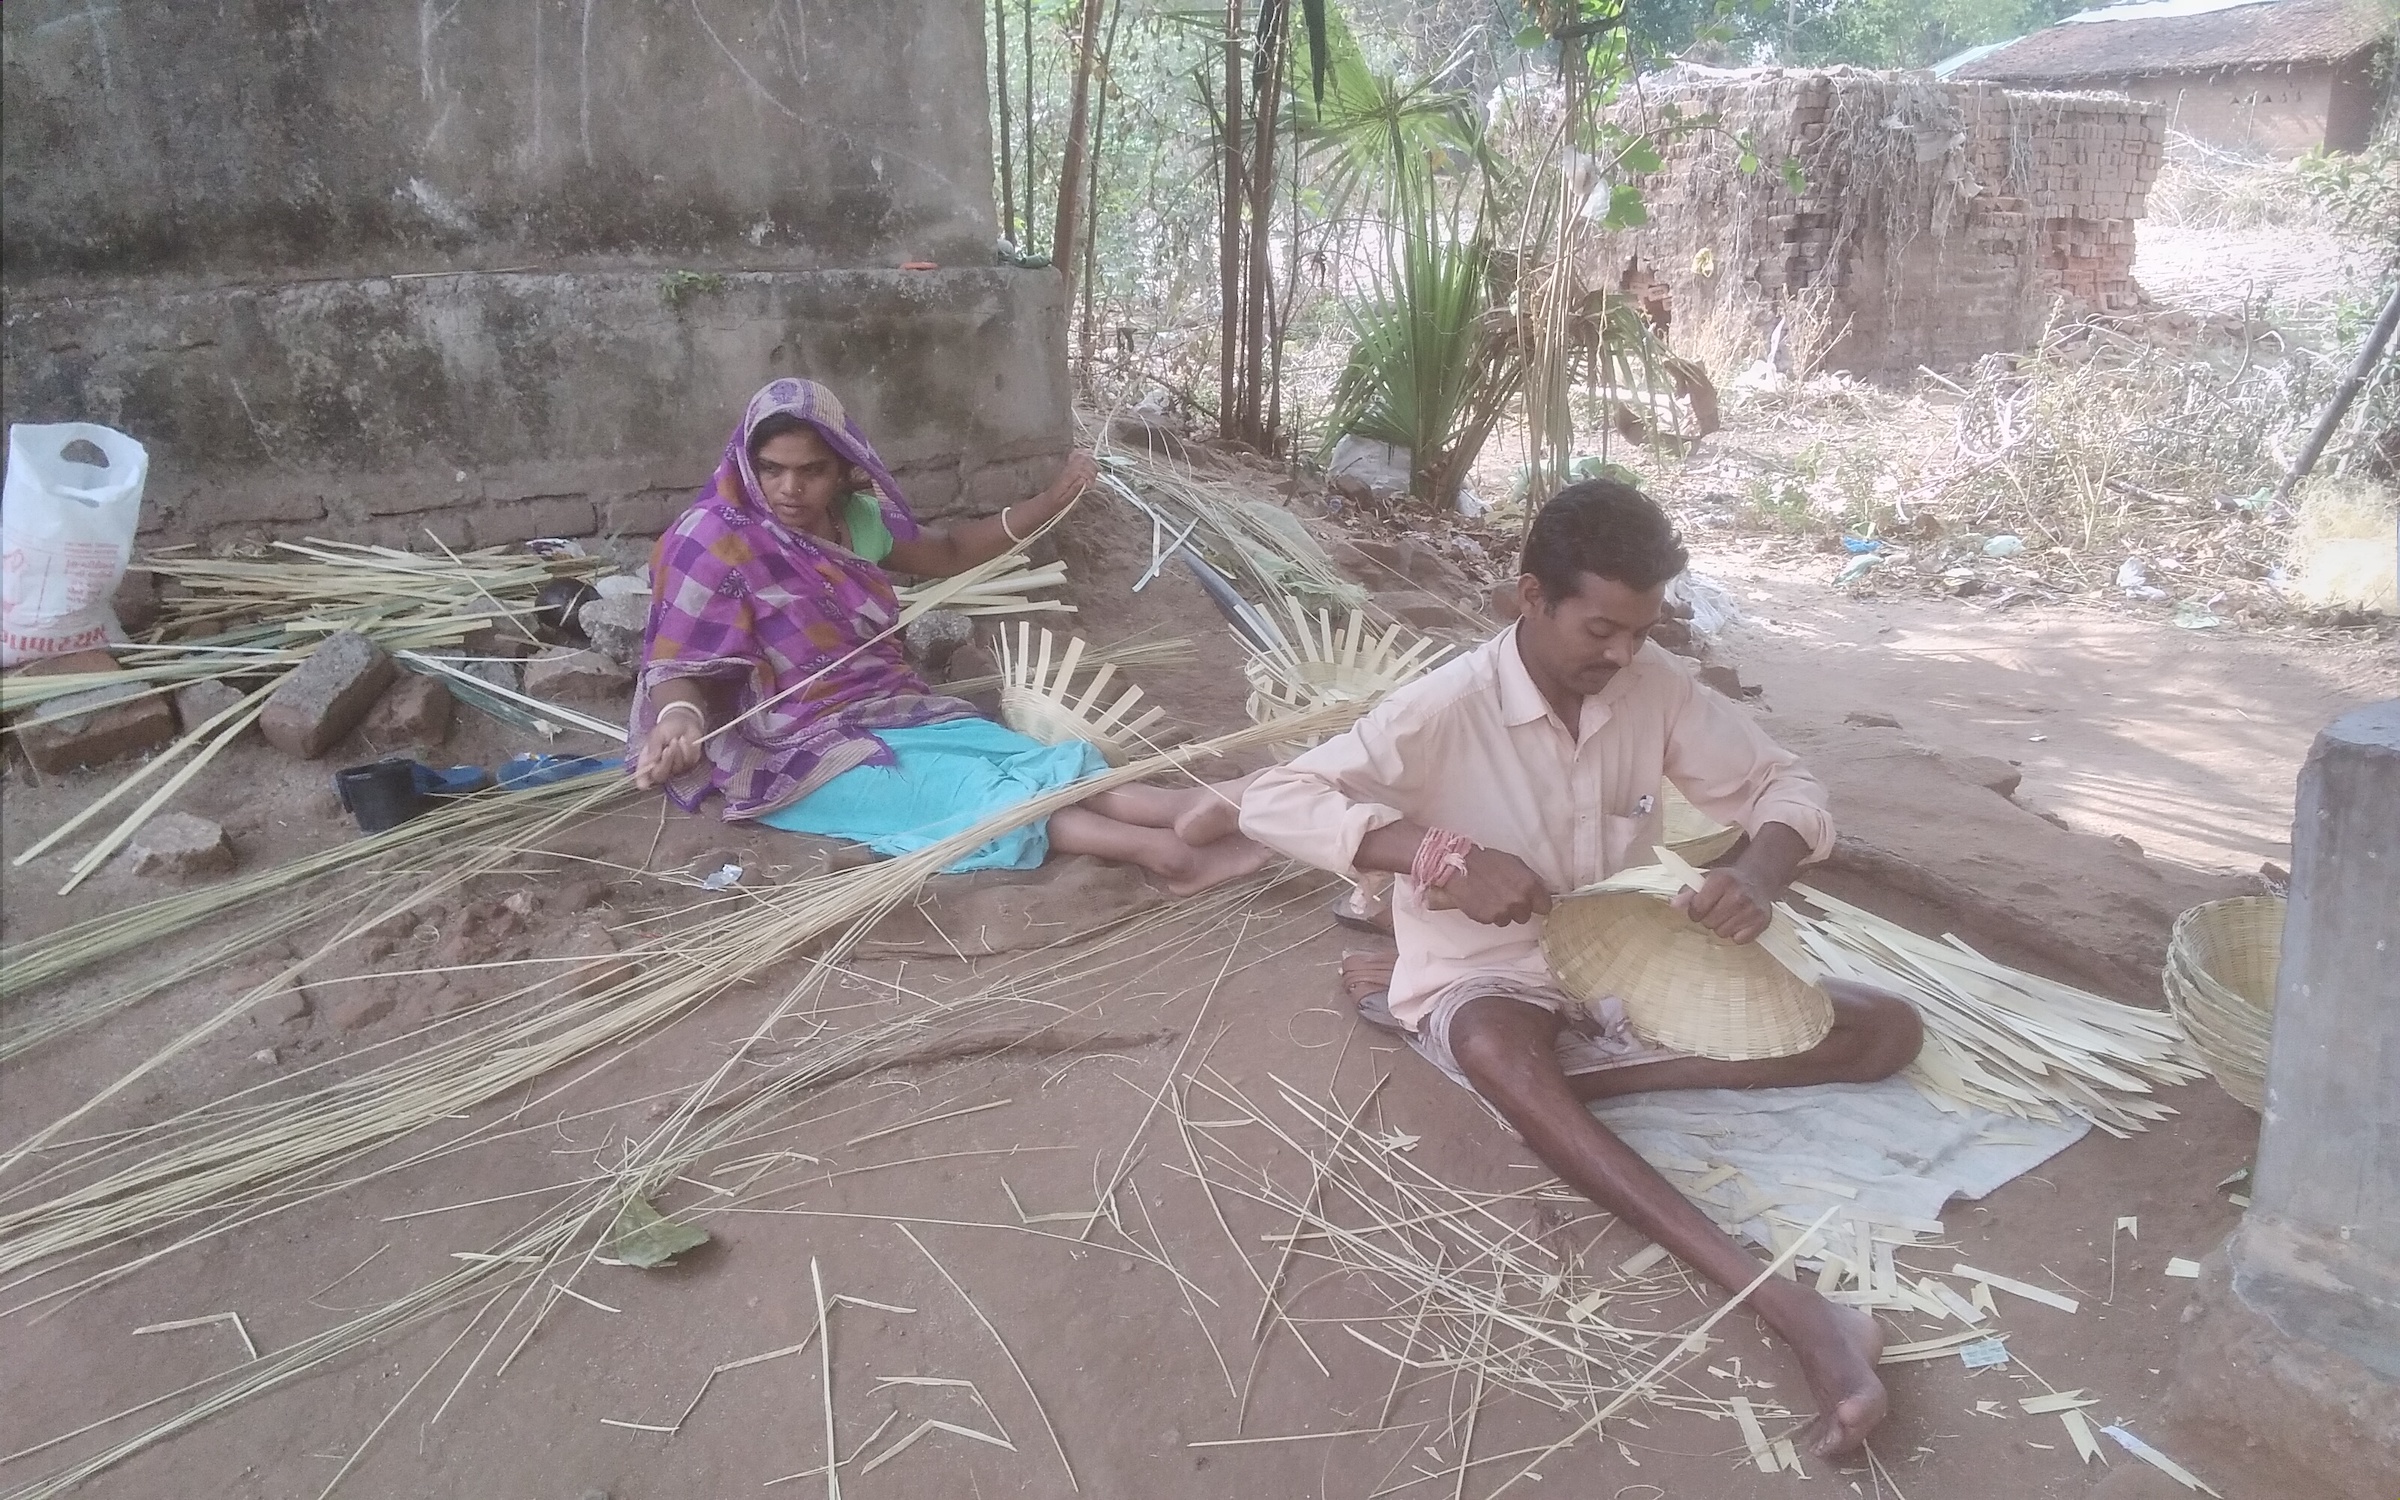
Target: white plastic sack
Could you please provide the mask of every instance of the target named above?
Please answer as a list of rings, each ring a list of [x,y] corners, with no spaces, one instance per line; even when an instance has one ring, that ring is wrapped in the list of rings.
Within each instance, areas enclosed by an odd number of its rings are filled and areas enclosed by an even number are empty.
[[[135,440],[108,427],[83,423],[10,426],[4,492],[0,494],[0,667],[82,650],[125,639],[111,602],[132,553],[147,470],[147,451]],[[106,462],[98,465],[65,456],[79,441],[97,449]]]

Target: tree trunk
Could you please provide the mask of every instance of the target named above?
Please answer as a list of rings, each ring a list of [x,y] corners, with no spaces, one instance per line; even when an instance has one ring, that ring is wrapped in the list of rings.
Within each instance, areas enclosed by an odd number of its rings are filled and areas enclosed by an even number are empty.
[[[1030,254],[1034,248],[1030,242],[1033,228],[1037,220],[1035,205],[1037,174],[1035,164],[1034,63],[1034,0],[1022,0],[1023,77],[1022,112],[1025,133],[1022,159],[1024,171],[1024,226],[1026,241],[1019,249]]]
[[[1275,173],[1276,130],[1289,28],[1280,24],[1261,38],[1262,55],[1253,74],[1252,114],[1254,121],[1248,199],[1248,265],[1243,331],[1241,413],[1241,437],[1262,451],[1272,451],[1272,435],[1267,431],[1262,408],[1265,390],[1266,304],[1273,291],[1269,236]]]
[[[1220,370],[1218,428],[1221,438],[1238,436],[1238,363],[1242,305],[1242,113],[1243,81],[1241,76],[1242,0],[1227,0],[1225,26],[1223,164],[1220,234]]]
[[[1001,226],[1003,237],[1016,244],[1021,252],[1024,247],[1018,231],[1013,164],[1013,140],[1012,103],[1009,91],[1007,19],[1004,1],[993,8],[994,23],[996,96],[999,128],[999,151],[1002,193]]]
[[[1098,71],[1100,93],[1093,109],[1085,199],[1080,342],[1081,361],[1087,386],[1096,348],[1094,287],[1097,279],[1097,230],[1102,160],[1105,155],[1105,130],[1113,65],[1114,51],[1124,0],[1111,0],[1109,21],[1101,50]]]
[[[1090,79],[1097,54],[1102,0],[1082,0],[1082,19],[1077,42],[1053,240],[1054,259],[1063,280],[1065,313],[1071,320],[1075,306],[1080,207],[1084,185]]]

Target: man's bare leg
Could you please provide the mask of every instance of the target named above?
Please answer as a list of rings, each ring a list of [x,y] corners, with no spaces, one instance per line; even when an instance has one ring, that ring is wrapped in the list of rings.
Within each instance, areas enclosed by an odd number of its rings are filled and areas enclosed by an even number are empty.
[[[1813,1049],[1787,1057],[1736,1062],[1693,1057],[1638,1064],[1568,1078],[1577,1096],[1588,1101],[1640,1093],[1692,1088],[1748,1089],[1790,1087],[1829,1082],[1870,1082],[1895,1074],[1914,1060],[1922,1044],[1922,1020],[1915,1007],[1896,994],[1848,981],[1828,980],[1822,986],[1834,1004],[1834,1028]]]
[[[1493,996],[1468,1003],[1451,1019],[1450,1051],[1479,1093],[1514,1127],[1542,1161],[1578,1190],[1730,1293],[1755,1278],[1762,1265],[1589,1112],[1576,1084],[1607,1078],[1605,1073],[1570,1082],[1554,1054],[1559,1017],[1537,1006]],[[1821,1411],[1799,1440],[1806,1451],[1819,1457],[1855,1449],[1885,1414],[1888,1397],[1874,1367],[1883,1339],[1874,1318],[1860,1310],[1837,1307],[1798,1283],[1769,1277],[1750,1297],[1751,1306],[1793,1351]],[[1906,1064],[1889,1060],[1899,1044],[1863,1045],[1839,1021],[1846,1003],[1837,997],[1837,1049],[1821,1058],[1814,1049],[1775,1074],[1778,1084],[1867,1080]],[[1713,1079],[1652,1083],[1651,1088],[1735,1085]],[[1620,1075],[1650,1073],[1678,1065],[1670,1062],[1613,1070]],[[1764,1064],[1710,1064],[1714,1069],[1757,1069]]]

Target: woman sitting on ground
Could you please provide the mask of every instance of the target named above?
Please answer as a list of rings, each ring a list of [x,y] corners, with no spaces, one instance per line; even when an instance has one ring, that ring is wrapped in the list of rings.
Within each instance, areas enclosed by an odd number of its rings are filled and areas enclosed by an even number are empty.
[[[653,596],[630,724],[636,785],[662,787],[688,813],[713,793],[723,798],[723,818],[859,842],[886,856],[924,848],[1014,806],[1105,769],[1103,757],[1081,741],[1048,746],[978,716],[972,704],[934,692],[907,664],[895,629],[900,609],[884,566],[920,577],[958,574],[1002,554],[1070,506],[1096,473],[1089,455],[1075,453],[1051,488],[988,519],[920,528],[886,467],[831,393],[813,382],[781,378],[754,395],[710,483],[659,542],[652,567]],[[1261,868],[1268,853],[1237,833],[1239,785],[1169,789],[1134,785],[1106,791],[992,840],[949,869],[1034,868],[1051,849],[1136,864],[1184,895]]]

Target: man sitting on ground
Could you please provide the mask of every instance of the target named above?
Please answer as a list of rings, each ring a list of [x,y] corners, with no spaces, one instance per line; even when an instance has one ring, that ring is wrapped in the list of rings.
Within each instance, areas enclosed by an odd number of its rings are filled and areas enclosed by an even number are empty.
[[[1803,862],[1828,853],[1834,837],[1822,787],[1731,702],[1699,686],[1684,663],[1646,639],[1688,554],[1661,509],[1630,485],[1600,480],[1569,486],[1540,510],[1527,537],[1518,587],[1521,619],[1486,645],[1394,693],[1350,731],[1259,777],[1243,799],[1242,832],[1294,858],[1356,878],[1376,870],[1399,874],[1393,905],[1398,954],[1387,1001],[1370,996],[1361,1013],[1407,1032],[1415,1050],[1485,1101],[1558,1176],[1726,1290],[1747,1286],[1762,1266],[1584,1107],[1593,1100],[1662,1089],[1776,1087],[1885,1078],[1911,1062],[1922,1040],[1918,1015],[1903,999],[1861,986],[1829,981],[1835,1024],[1820,1044],[1796,1056],[1728,1063],[1665,1050],[1632,1035],[1613,1000],[1586,1007],[1555,989],[1540,949],[1541,920],[1554,897],[1650,857],[1662,774],[1703,811],[1747,832],[1740,851],[1675,904],[1728,941],[1751,942],[1767,929],[1770,904]],[[1854,1449],[1884,1415],[1887,1395],[1874,1369],[1882,1338],[1870,1314],[1836,1306],[1798,1282],[1768,1277],[1751,1296],[1752,1307],[1795,1353],[1820,1411],[1801,1441],[1816,1456]]]

